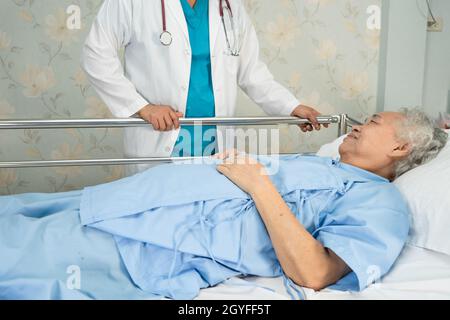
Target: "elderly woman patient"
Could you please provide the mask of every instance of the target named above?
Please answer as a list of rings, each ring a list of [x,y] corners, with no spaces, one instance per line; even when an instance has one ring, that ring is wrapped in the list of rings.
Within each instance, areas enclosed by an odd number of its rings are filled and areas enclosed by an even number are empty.
[[[408,235],[409,220],[407,207],[400,194],[390,182],[403,173],[434,158],[447,142],[447,135],[435,127],[421,111],[406,109],[398,113],[386,112],[374,115],[363,125],[354,127],[340,147],[340,160],[310,156],[246,156],[231,152],[224,153],[211,164],[177,164],[163,165],[117,181],[76,191],[57,194],[28,194],[0,197],[0,298],[159,298],[195,298],[201,288],[215,285],[235,276],[250,275],[270,277],[283,276],[286,282],[318,290],[327,287],[343,290],[361,290],[388,272],[400,253]],[[276,171],[272,176],[266,173]]]

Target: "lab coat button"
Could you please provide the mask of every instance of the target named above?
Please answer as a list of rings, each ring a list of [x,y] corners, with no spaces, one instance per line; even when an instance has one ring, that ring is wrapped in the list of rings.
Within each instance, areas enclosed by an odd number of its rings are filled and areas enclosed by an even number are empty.
[[[183,91],[186,91],[187,89],[187,87],[183,85],[182,87],[181,87]]]

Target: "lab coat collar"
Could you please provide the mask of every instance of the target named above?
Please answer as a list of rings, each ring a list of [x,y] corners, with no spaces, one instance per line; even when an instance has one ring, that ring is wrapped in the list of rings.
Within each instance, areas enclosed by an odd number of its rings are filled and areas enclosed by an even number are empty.
[[[218,37],[219,29],[221,25],[221,21],[219,3],[221,1],[216,0],[210,1],[209,5],[210,37],[210,50],[212,55],[214,52],[215,44]]]
[[[210,34],[210,47],[211,53],[213,53],[221,24],[221,21],[219,7],[219,1],[210,1],[209,6],[209,12]],[[168,7],[176,19],[182,30],[185,37],[186,41],[190,44],[189,34],[186,20],[180,0],[170,0],[166,2]]]
[[[172,13],[176,19],[183,32],[184,35],[187,42],[188,43],[190,43],[189,34],[186,20],[184,14],[182,6],[180,0],[168,0],[170,1],[166,1],[166,5]],[[170,33],[170,26],[168,26],[169,31]]]

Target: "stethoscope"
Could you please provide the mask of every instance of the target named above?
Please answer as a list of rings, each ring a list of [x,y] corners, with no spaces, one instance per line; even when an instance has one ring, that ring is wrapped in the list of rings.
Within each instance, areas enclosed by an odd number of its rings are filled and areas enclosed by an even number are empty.
[[[226,38],[226,40],[229,52],[232,56],[240,56],[240,51],[238,45],[237,36],[236,38],[235,29],[234,18],[233,14],[229,0],[223,0],[219,0],[220,15]],[[172,34],[167,30],[166,14],[165,5],[165,0],[161,0],[162,14],[162,24],[163,30],[160,36],[160,40],[161,44],[165,46],[169,46],[172,44],[173,40]],[[226,5],[226,8],[228,11],[230,19],[231,27],[235,37],[235,48],[233,49],[231,45],[228,31],[226,27],[224,9],[223,2],[225,1]]]

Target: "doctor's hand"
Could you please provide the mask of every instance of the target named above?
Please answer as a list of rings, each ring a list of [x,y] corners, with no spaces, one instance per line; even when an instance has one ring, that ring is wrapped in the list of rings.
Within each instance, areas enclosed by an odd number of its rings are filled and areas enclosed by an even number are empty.
[[[179,118],[183,117],[183,114],[175,111],[172,107],[168,106],[158,105],[153,105],[149,104],[140,110],[138,113],[140,117],[152,125],[155,130],[160,131],[169,131],[174,129],[178,129],[180,126],[179,122]]]
[[[292,112],[291,116],[299,117],[300,118],[307,119],[313,124],[303,124],[299,125],[300,129],[304,132],[313,131],[314,129],[319,130],[321,129],[321,125],[317,122],[317,117],[321,115],[319,112],[312,108],[307,106],[301,105],[300,105]],[[328,128],[328,124],[324,124],[324,128]]]
[[[218,171],[225,176],[241,189],[251,195],[272,183],[267,174],[265,167],[254,159],[246,155],[238,154],[234,151],[224,153],[225,158],[222,164],[217,165]],[[228,153],[229,157],[226,157]]]

